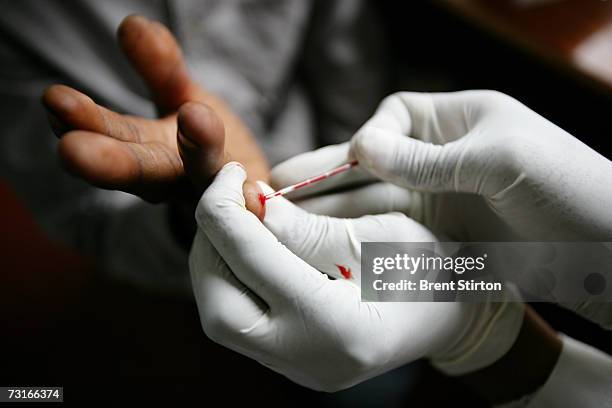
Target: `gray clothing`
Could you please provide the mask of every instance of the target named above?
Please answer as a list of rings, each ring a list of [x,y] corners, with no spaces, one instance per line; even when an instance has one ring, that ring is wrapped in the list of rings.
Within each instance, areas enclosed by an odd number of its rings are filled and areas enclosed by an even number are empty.
[[[90,95],[96,102],[123,113],[154,117],[154,108],[141,81],[121,53],[115,39],[115,30],[127,14],[138,13],[167,24],[181,42],[193,76],[207,89],[223,97],[252,130],[273,164],[316,146],[343,141],[369,116],[384,93],[384,54],[377,24],[361,0],[190,0],[178,1],[146,0],[14,1],[2,0],[0,4],[0,115],[2,126],[0,157],[1,175],[13,186],[44,230],[54,239],[67,242],[81,252],[93,256],[100,267],[114,277],[150,289],[190,294],[186,252],[175,241],[169,229],[166,204],[152,205],[125,193],[98,189],[69,176],[62,170],[56,157],[56,139],[49,129],[40,100],[44,88],[54,83],[65,83]]]

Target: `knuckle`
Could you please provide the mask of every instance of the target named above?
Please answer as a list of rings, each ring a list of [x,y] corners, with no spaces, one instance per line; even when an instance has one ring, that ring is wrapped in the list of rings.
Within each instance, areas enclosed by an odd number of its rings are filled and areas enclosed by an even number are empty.
[[[226,345],[231,344],[236,333],[236,329],[231,322],[231,318],[219,308],[207,308],[207,310],[201,314],[200,320],[202,328],[207,337],[218,344]]]
[[[482,90],[481,93],[481,98],[483,98],[485,102],[491,105],[497,107],[520,103],[516,99],[502,92],[495,90]]]
[[[386,106],[399,102],[406,97],[410,95],[410,93],[409,92],[405,92],[399,91],[401,92],[395,92],[387,96],[382,100],[380,105],[382,106]]]
[[[366,139],[368,134],[368,130],[370,129],[370,125],[367,123],[363,127],[359,129],[351,139],[350,144],[351,151],[356,152],[354,151],[360,152],[363,150],[365,141],[364,139]]]
[[[368,346],[368,342],[353,342],[348,344],[345,350],[345,366],[348,372],[354,377],[359,377],[366,373],[371,372],[373,368],[378,367],[381,363],[385,361],[383,353],[378,349],[380,348]]]
[[[430,98],[432,94],[427,92],[420,92],[402,91],[398,91],[400,92],[395,92],[386,97],[385,100],[396,101],[403,104],[405,101],[417,98]]]
[[[383,110],[396,113],[404,111],[407,107],[411,107],[414,102],[422,100],[424,98],[430,98],[430,94],[424,93],[420,93],[401,91],[403,92],[396,92],[384,98],[380,105],[379,111],[383,111]]]
[[[512,137],[506,138],[500,145],[497,153],[499,160],[498,159],[500,173],[507,173],[513,171],[518,166],[518,162],[523,144],[523,140],[518,133],[513,133]]]
[[[504,100],[508,98],[509,98],[509,96],[502,92],[496,90],[488,89],[489,90],[485,90],[481,91],[481,95],[487,98],[494,100]]]
[[[198,205],[196,209],[196,213],[195,213],[197,221],[203,221],[209,218],[214,212],[213,208],[212,207],[211,200],[208,200],[203,196]]]

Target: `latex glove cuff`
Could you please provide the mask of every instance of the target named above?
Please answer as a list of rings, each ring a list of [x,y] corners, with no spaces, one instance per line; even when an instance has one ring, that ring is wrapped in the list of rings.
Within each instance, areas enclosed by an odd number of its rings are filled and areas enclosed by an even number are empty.
[[[472,316],[462,333],[454,344],[444,351],[432,357],[432,362],[435,367],[447,375],[456,376],[462,375],[482,369],[494,363],[507,353],[515,342],[522,327],[525,308],[518,292],[512,285],[506,284],[505,301],[500,302],[475,303],[470,305]]]

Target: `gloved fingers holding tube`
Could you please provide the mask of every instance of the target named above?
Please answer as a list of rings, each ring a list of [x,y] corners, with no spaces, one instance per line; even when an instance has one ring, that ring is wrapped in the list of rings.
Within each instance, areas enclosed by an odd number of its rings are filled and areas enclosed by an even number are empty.
[[[317,191],[309,190],[310,197],[297,196],[297,203],[318,213],[351,216],[356,216],[382,209],[403,211],[437,232],[458,240],[500,241],[521,239],[534,240],[605,240],[612,236],[612,191],[602,187],[612,184],[612,163],[566,132],[509,96],[494,91],[469,91],[453,93],[425,94],[405,92],[392,95],[384,100],[373,117],[356,133],[350,144],[325,148],[292,158],[272,169],[272,184],[289,183],[308,175],[314,166],[357,159],[360,165],[353,173],[320,184]],[[404,195],[394,188],[391,194],[371,195],[378,187],[363,186],[364,182],[372,183],[376,179],[407,189]],[[339,204],[350,200],[357,206],[342,214]]]
[[[200,234],[205,234],[216,251],[216,256],[210,254],[204,242],[195,241],[190,256],[190,267],[198,298],[198,306],[204,331],[211,339],[246,355],[304,385],[317,389],[329,389],[333,387],[345,387],[356,371],[347,367],[350,363],[342,364],[333,372],[326,367],[329,362],[350,359],[347,354],[342,355],[340,344],[354,342],[361,336],[356,333],[345,339],[341,335],[352,322],[345,321],[353,316],[343,311],[354,309],[359,302],[355,288],[345,281],[330,281],[328,277],[308,265],[289,251],[250,213],[245,210],[241,191],[246,175],[241,166],[231,162],[223,168],[202,198],[196,215]],[[261,303],[240,301],[244,297],[251,299],[261,299]],[[328,308],[331,313],[317,313],[322,308]],[[318,329],[316,342],[311,330]],[[229,304],[237,305],[231,310],[226,309]],[[213,294],[212,298],[204,299],[208,294]],[[337,320],[340,313],[345,320]],[[253,317],[249,320],[242,320],[249,315]],[[219,267],[210,269],[211,263]],[[329,344],[325,348],[319,342]],[[372,333],[361,335],[368,338]],[[216,273],[220,268],[224,273]]]
[[[352,219],[331,217],[312,213],[282,197],[267,201],[267,215],[263,224],[291,251],[316,269],[338,279],[344,279],[357,285],[360,280],[361,242],[396,242],[409,240],[415,242],[434,242],[438,240],[434,234],[417,222],[398,212],[393,212],[377,215],[370,215]],[[260,182],[260,187],[264,193],[272,192],[272,188]]]
[[[365,169],[386,181],[428,193],[466,193],[480,195],[495,214],[521,238],[534,240],[567,239],[604,239],[612,236],[612,192],[600,187],[612,181],[612,163],[566,132],[508,96],[492,91],[471,91],[449,94],[430,94],[398,93],[386,100],[376,114],[352,139],[350,156],[356,158]]]
[[[390,183],[382,182],[370,173],[362,166],[357,165],[347,172],[322,181],[305,189],[296,191],[287,196],[299,206],[305,210],[312,213],[337,217],[357,218],[363,215],[379,214],[396,211],[407,214],[413,218],[419,220],[420,208],[420,194]],[[317,150],[301,154],[287,160],[274,167],[271,172],[271,184],[276,190],[298,183],[318,173],[323,169],[331,169],[352,161],[349,156],[350,144],[344,143],[324,147]]]
[[[354,220],[343,220],[311,215],[280,198],[270,201],[265,222],[270,231],[245,209],[241,191],[246,175],[239,165],[232,163],[225,166],[202,197],[197,210],[199,234],[205,234],[212,245],[196,240],[192,249],[190,266],[204,330],[213,340],[253,358],[299,383],[314,389],[332,391],[344,388],[419,358],[432,357],[455,373],[489,365],[506,352],[516,337],[522,322],[523,310],[520,303],[481,304],[408,302],[404,303],[361,303],[359,291],[334,265],[339,258],[360,273],[359,257],[350,241],[378,240],[381,234],[399,239],[436,240],[432,233],[401,214],[391,214]],[[325,247],[333,241],[337,243],[332,252]],[[331,280],[321,270],[331,274],[339,279]],[[504,340],[506,347],[499,347],[500,338]],[[482,347],[492,341],[496,347]],[[213,247],[217,255],[211,254]]]

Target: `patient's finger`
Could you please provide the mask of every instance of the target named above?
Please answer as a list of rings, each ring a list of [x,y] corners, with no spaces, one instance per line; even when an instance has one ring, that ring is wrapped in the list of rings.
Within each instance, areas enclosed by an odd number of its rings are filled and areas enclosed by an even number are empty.
[[[119,28],[117,34],[120,46],[133,66],[146,83],[161,114],[177,110],[184,102],[200,99],[201,88],[191,79],[180,48],[172,33],[162,24],[148,19],[142,16],[133,15],[125,18]]]
[[[50,114],[52,128],[56,130],[60,128],[65,131],[74,130],[82,130],[94,132],[114,138],[118,140],[138,143],[154,141],[167,142],[169,135],[174,135],[175,124],[173,120],[154,121],[116,113],[95,103],[90,97],[70,87],[63,85],[53,85],[46,90],[43,96],[43,103]]]
[[[225,149],[225,135],[224,124],[216,113],[206,105],[195,102],[188,102],[179,108],[178,119],[178,146],[186,172],[195,186],[198,196],[200,196],[213,177],[223,166],[231,160],[230,156]],[[261,190],[255,183],[247,181],[242,188],[247,208],[262,220],[265,215],[265,203]]]
[[[107,189],[116,189],[138,195],[150,201],[157,201],[169,192],[168,188],[184,175],[182,163],[176,151],[172,152],[170,147],[160,144],[142,144],[120,141],[97,133],[85,131],[71,131],[64,135],[59,144],[59,152],[62,162],[70,172],[96,186]]]

